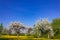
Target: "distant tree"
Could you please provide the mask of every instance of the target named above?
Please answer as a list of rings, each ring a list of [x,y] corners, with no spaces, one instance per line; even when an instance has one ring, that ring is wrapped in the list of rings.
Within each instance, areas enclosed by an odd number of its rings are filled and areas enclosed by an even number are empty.
[[[53,29],[50,25],[47,19],[42,19],[38,21],[37,21],[35,25],[34,26],[34,34],[38,37],[42,36],[43,34],[48,33],[48,37],[49,39],[51,35],[52,38],[54,35]]]
[[[30,35],[31,35],[31,33],[33,29],[30,27],[31,28],[27,28],[27,34]]]
[[[2,33],[4,35],[8,34],[8,30],[5,28],[3,28]]]
[[[3,24],[1,22],[0,24],[0,35],[2,32],[3,28]]]
[[[54,19],[53,19],[51,24],[54,30],[55,34],[60,34],[60,18],[56,18]]]

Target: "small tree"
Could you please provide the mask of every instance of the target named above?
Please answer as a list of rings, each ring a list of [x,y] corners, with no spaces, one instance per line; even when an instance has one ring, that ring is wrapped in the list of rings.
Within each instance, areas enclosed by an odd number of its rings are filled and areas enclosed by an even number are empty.
[[[2,31],[3,36],[4,35],[8,34],[8,31],[5,27]]]
[[[3,24],[1,22],[0,24],[0,35],[2,32],[3,28]]]
[[[27,34],[30,35],[31,35],[31,33],[33,29],[30,27],[31,28],[27,28]]]

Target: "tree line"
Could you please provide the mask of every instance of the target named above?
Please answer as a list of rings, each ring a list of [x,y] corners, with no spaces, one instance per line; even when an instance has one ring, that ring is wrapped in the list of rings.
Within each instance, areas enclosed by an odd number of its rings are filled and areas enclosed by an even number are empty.
[[[5,34],[8,35],[6,34],[10,35],[13,34],[17,34],[18,37],[18,35],[22,35],[29,36],[27,35],[32,36],[40,38],[39,37],[47,36],[49,38],[53,38],[55,36],[60,35],[60,18],[56,18],[52,20],[53,21],[49,23],[47,19],[41,19],[36,22],[33,26],[33,28],[30,27],[30,28],[25,27],[24,25],[18,22],[14,22],[10,23],[8,27],[10,28],[8,29],[4,29],[3,25],[4,24],[0,23],[0,34],[3,34],[1,35]]]

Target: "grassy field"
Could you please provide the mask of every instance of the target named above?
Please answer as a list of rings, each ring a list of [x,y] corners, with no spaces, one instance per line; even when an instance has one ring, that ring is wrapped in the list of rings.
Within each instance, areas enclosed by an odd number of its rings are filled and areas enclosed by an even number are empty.
[[[7,35],[2,35],[0,38],[0,40],[60,40],[60,39],[54,39],[42,38],[35,38],[32,36],[17,36],[19,37],[15,36],[11,36]]]

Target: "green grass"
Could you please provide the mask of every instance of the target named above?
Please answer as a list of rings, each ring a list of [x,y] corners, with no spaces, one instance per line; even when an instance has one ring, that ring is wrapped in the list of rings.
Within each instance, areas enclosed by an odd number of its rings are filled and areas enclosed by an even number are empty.
[[[56,36],[52,39],[48,39],[45,34],[44,37],[36,38],[35,38],[32,36],[27,36],[25,39],[24,36],[22,36],[19,38],[15,38],[15,35],[14,38],[5,38],[3,37],[4,35],[1,35],[0,38],[0,40],[60,40],[60,35],[54,35]],[[9,37],[6,35],[4,36],[6,36]]]
[[[18,38],[19,39],[15,38],[0,38],[0,40],[60,40],[60,39],[50,39],[38,38],[24,38],[26,39]]]

